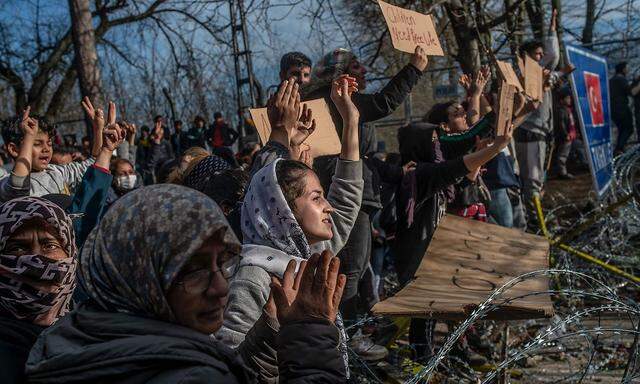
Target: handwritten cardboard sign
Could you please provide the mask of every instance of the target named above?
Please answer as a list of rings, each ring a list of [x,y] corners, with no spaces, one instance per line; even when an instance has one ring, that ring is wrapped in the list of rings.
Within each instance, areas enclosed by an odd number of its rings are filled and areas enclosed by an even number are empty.
[[[438,226],[413,280],[394,296],[376,304],[372,310],[376,315],[401,316],[461,321],[468,317],[469,311],[481,304],[497,289],[517,276],[530,272],[548,268],[549,243],[546,239],[514,229],[453,216],[447,214]],[[525,280],[506,290],[496,302],[497,308],[486,315],[485,319],[511,320],[549,317],[553,315],[554,309],[549,294],[531,294],[548,292],[550,282],[545,275]]]
[[[514,99],[516,87],[508,83],[507,81],[503,81],[501,85],[499,100],[499,106],[496,127],[496,136],[503,136],[512,122]]]
[[[395,49],[405,52],[414,53],[416,46],[421,46],[427,55],[438,56],[443,56],[444,54],[438,38],[431,15],[426,15],[389,4],[381,0],[377,0],[380,6],[391,36],[392,43]]]
[[[527,55],[525,55],[525,59],[524,66],[525,93],[529,96],[534,100],[542,100],[543,92],[543,69],[536,61],[532,59]]]
[[[500,72],[508,84],[515,86],[518,91],[524,91],[520,81],[511,64],[503,61],[497,60],[497,65]]]
[[[303,102],[312,110],[313,117],[316,121],[316,129],[307,139],[305,143],[311,147],[311,154],[313,158],[320,156],[338,154],[341,150],[341,144],[338,136],[337,131],[330,114],[328,105],[323,98]],[[258,108],[249,110],[261,142],[264,145],[268,140],[271,132],[271,128],[267,112],[267,108]]]

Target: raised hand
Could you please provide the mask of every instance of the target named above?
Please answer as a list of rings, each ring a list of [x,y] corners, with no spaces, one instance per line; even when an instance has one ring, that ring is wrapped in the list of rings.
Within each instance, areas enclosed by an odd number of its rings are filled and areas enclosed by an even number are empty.
[[[403,175],[405,175],[409,173],[411,171],[416,169],[417,163],[413,161],[411,161],[407,163],[402,167],[402,171]]]
[[[510,124],[508,128],[506,130],[504,134],[504,135],[495,137],[493,144],[497,146],[499,150],[501,150],[505,148],[511,141],[513,134],[514,128],[515,130],[514,124]]]
[[[471,77],[467,74],[462,74],[458,80],[459,85],[461,85],[469,94],[471,91]]]
[[[299,146],[315,131],[316,127],[316,122],[314,118],[313,120],[312,109],[308,108],[307,104],[303,104],[302,108],[302,112],[298,120],[297,124],[296,129],[291,132],[290,137],[290,146]]]
[[[116,107],[114,102],[110,101],[109,100],[108,106],[107,121],[107,125],[111,125],[116,123]]]
[[[110,124],[105,127],[103,131],[103,143],[102,148],[112,153],[124,140],[126,136],[126,134],[122,128],[117,124]]]
[[[359,112],[357,108],[354,104],[351,97],[353,93],[358,91],[356,78],[346,75],[342,75],[333,82],[331,92],[331,98],[343,119],[344,121],[356,115],[359,117]]]
[[[301,320],[318,319],[325,319],[333,322],[335,320],[346,281],[346,276],[338,273],[340,262],[330,251],[324,251],[321,255],[315,254],[310,257],[300,280],[295,299],[290,302],[285,290],[285,280],[281,283],[275,279],[271,282],[271,288],[277,311],[277,317],[281,325]]]
[[[311,168],[313,167],[313,159],[311,155],[311,145],[304,143],[297,146],[292,145],[289,150],[290,154],[290,158],[304,163]]]
[[[33,118],[29,117],[30,113],[30,106],[26,106],[28,107],[23,111],[20,127],[22,131],[25,136],[35,137],[37,134],[39,129],[39,125],[38,120]]]
[[[557,9],[554,8],[552,12],[552,14],[549,31],[554,32],[557,30],[557,16],[558,12]]]
[[[81,102],[83,108],[88,117],[92,120],[94,120],[95,114],[95,110],[90,100],[86,95]]]
[[[423,48],[419,46],[416,46],[415,50],[410,60],[410,64],[411,64],[415,67],[422,72],[425,70],[428,64],[428,58]]]
[[[490,77],[490,70],[488,66],[484,66],[478,71],[474,75],[469,90],[472,94],[477,96],[481,95]]]
[[[299,87],[294,79],[284,80],[277,93],[273,95],[268,104],[267,109],[268,115],[272,128],[282,130],[287,133],[288,137],[296,128],[298,124],[298,118],[300,110],[300,97],[298,89]]]
[[[94,113],[93,123],[94,125],[94,129],[98,132],[103,132],[105,125],[104,113],[102,109],[96,109]]]

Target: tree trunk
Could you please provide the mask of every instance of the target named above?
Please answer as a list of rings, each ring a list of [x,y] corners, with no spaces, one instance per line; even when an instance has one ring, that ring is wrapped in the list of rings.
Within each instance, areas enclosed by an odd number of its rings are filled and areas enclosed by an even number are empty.
[[[582,33],[582,44],[585,45],[593,43],[593,33],[596,19],[595,16],[596,0],[586,0],[586,15],[585,22]]]
[[[544,15],[544,9],[542,5],[542,0],[527,0],[525,4],[526,10],[529,18],[532,31],[534,35],[535,39],[543,41],[545,36]]]
[[[86,96],[90,98],[93,104],[99,106],[104,105],[104,101],[102,93],[100,73],[94,32],[90,7],[88,0],[69,0],[69,4],[72,28],[71,26],[75,55],[75,64],[78,75],[80,90],[83,97]],[[91,122],[87,120],[87,132],[91,137]]]
[[[560,68],[564,68],[566,63],[563,37],[562,18],[563,14],[562,9],[562,0],[552,0],[552,8],[557,10],[557,18],[556,22],[557,30],[556,32],[558,37],[560,52],[560,58],[558,66]]]
[[[451,23],[451,27],[455,37],[458,48],[456,57],[464,73],[474,73],[479,70],[481,66],[478,36],[473,25],[473,20],[471,20],[469,9],[458,0],[452,0],[444,5]]]

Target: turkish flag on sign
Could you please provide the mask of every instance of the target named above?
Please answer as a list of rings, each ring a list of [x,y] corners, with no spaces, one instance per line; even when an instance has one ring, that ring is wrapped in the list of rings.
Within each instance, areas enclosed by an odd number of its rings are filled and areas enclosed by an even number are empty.
[[[584,76],[591,118],[591,122],[593,126],[600,126],[604,125],[604,117],[602,97],[599,74],[584,72]]]

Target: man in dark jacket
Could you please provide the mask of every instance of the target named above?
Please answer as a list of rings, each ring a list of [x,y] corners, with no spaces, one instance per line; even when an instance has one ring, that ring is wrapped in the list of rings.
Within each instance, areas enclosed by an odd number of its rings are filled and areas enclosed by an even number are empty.
[[[554,164],[554,170],[557,176],[562,179],[573,179],[573,175],[568,173],[566,164],[574,142],[577,136],[577,125],[574,117],[572,105],[572,98],[569,88],[564,88],[559,91],[559,105],[557,111],[557,120],[555,126],[556,156]]]
[[[383,89],[376,93],[367,94],[362,92],[366,87],[366,69],[349,50],[337,49],[327,55],[317,63],[313,71],[311,84],[303,91],[305,100],[326,98],[332,118],[340,136],[342,131],[342,121],[338,112],[330,99],[330,90],[333,79],[342,74],[348,74],[356,78],[358,84],[359,92],[353,94],[353,101],[360,113],[360,153],[363,158],[375,153],[375,130],[362,124],[389,116],[403,101],[420,79],[427,65],[427,57],[422,48],[417,47],[408,64],[397,73]],[[347,274],[347,281],[341,309],[345,319],[355,319],[358,309],[358,283],[369,261],[371,246],[370,215],[376,210],[381,208],[379,197],[379,184],[373,185],[374,176],[372,171],[366,164],[363,168],[364,187],[362,207],[348,242],[340,253],[342,273]],[[336,156],[326,156],[315,159],[314,167],[324,188],[328,190],[335,168]]]
[[[216,148],[227,147],[231,146],[236,141],[238,137],[238,133],[232,128],[227,124],[222,116],[221,112],[214,112],[214,121],[209,131],[207,136],[210,144],[212,148]]]
[[[166,162],[175,158],[171,144],[164,136],[165,132],[160,122],[156,121],[155,127],[151,135],[150,145],[148,152],[147,160],[145,170],[152,175],[153,184],[157,182],[157,172],[160,166]]]
[[[624,147],[632,134],[633,130],[633,116],[629,104],[629,97],[640,94],[640,83],[631,88],[626,77],[628,70],[626,61],[616,64],[615,71],[615,75],[611,78],[609,83],[611,104],[611,115],[613,121],[618,129],[618,137],[614,153],[617,155],[624,151]]]

